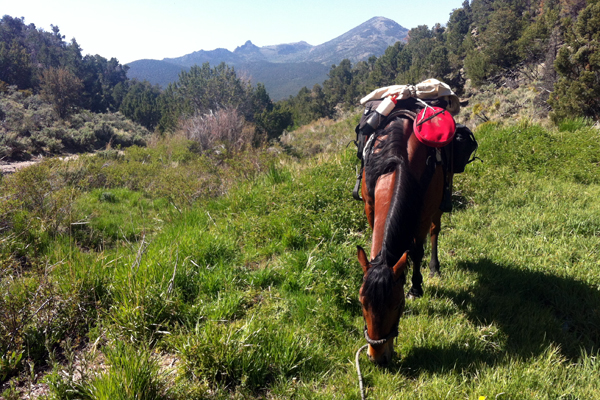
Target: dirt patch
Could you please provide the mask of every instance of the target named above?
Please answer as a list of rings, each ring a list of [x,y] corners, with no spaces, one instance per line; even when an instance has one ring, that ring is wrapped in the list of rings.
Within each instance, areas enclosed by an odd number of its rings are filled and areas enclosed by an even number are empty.
[[[10,162],[0,161],[0,173],[3,175],[11,174],[15,172],[20,169],[36,164],[42,161],[43,157],[39,156],[31,160],[18,162]],[[64,161],[73,160],[77,159],[79,156],[76,154],[72,155],[67,155],[58,158]]]
[[[3,161],[0,165],[0,171],[3,175],[10,174],[14,173],[15,172],[19,169],[27,167],[35,164],[41,161],[41,159],[35,159],[30,161],[16,162],[4,163]]]

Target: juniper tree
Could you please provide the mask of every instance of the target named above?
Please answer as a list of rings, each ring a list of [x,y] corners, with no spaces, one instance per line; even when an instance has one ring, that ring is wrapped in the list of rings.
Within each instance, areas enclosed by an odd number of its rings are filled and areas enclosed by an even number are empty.
[[[565,23],[565,44],[560,48],[554,65],[560,77],[548,102],[555,109],[551,115],[555,121],[572,116],[582,116],[600,119],[600,29],[600,1],[596,1],[581,11],[575,24],[569,17]]]

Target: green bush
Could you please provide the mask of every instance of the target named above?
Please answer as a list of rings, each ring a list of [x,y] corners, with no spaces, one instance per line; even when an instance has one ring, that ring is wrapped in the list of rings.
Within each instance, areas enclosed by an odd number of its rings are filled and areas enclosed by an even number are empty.
[[[553,108],[552,119],[556,122],[566,118],[574,118],[580,116],[596,119],[600,118],[600,68],[600,35],[597,28],[600,21],[600,2],[590,2],[579,14],[575,23],[570,18],[566,19],[564,25],[566,43],[559,49],[554,66],[559,75],[559,79],[549,99],[549,103]]]
[[[134,145],[145,146],[150,133],[143,127],[132,122],[119,113],[111,114],[96,114],[86,111],[71,115],[66,119],[59,119],[53,114],[52,107],[46,103],[37,95],[27,95],[11,87],[5,92],[0,93],[0,112],[5,116],[0,126],[0,156],[10,160],[30,157],[39,154],[50,155],[65,152],[81,152],[92,151],[112,146],[124,148]]]

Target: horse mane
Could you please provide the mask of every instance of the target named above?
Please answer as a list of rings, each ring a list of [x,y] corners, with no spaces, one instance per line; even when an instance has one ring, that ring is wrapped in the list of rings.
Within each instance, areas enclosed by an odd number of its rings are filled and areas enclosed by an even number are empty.
[[[406,164],[408,159],[407,144],[408,139],[405,135],[402,120],[396,120],[380,133],[377,137],[386,137],[376,145],[373,153],[369,155],[365,165],[366,171],[366,185],[370,195],[374,196],[375,187],[377,180],[380,176],[395,170],[396,176],[392,198],[385,224],[380,262],[392,267],[406,251],[410,249],[420,220],[421,208],[423,201],[423,192],[418,180],[413,175]],[[371,265],[375,265],[374,259]]]
[[[372,140],[376,143],[373,147],[371,154],[369,154],[365,161],[366,181],[365,181],[369,195],[373,198],[377,180],[380,176],[393,171],[402,161],[407,158],[406,141],[404,138],[404,130],[400,120],[393,121],[387,128],[375,132]]]
[[[394,280],[392,269],[387,267],[384,256],[380,253],[375,259],[371,261],[371,267],[368,271],[362,289],[362,295],[369,300],[370,306],[376,314],[382,315],[384,306],[392,295]]]

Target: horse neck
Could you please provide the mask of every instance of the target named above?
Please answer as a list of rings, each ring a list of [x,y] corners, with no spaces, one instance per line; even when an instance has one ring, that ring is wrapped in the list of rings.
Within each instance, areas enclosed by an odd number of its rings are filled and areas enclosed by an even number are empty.
[[[392,202],[395,190],[396,176],[397,178],[399,172],[395,171],[390,174],[382,175],[377,181],[374,192],[374,211],[373,230],[371,252],[373,258],[381,252],[385,235],[387,219]]]
[[[388,266],[393,266],[400,258],[405,251],[409,250],[413,242],[421,217],[422,198],[420,185],[406,165],[402,163],[397,166],[394,190],[386,219],[381,251],[386,257]]]
[[[401,135],[402,140],[396,141],[399,149],[390,149],[390,156],[394,165],[391,173],[380,175],[377,179],[373,192],[375,200],[374,209],[373,240],[371,248],[371,254],[373,258],[381,252],[388,266],[394,265],[404,252],[410,248],[419,223],[422,200],[421,190],[418,182],[414,175],[409,162],[408,140],[412,133],[405,123],[391,130],[389,138],[393,135]]]

